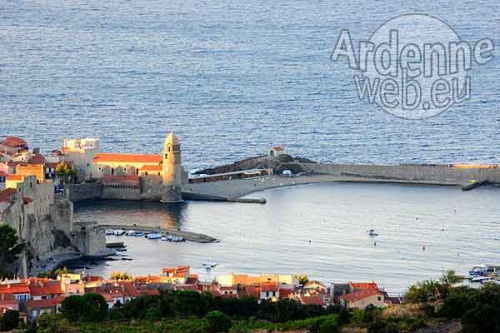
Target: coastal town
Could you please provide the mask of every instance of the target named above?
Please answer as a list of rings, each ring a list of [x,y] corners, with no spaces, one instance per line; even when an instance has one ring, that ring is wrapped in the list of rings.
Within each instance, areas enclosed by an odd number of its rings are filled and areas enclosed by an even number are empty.
[[[66,298],[77,295],[96,294],[101,295],[111,310],[142,296],[154,296],[166,291],[187,291],[210,294],[213,298],[238,299],[249,296],[261,302],[277,302],[288,300],[302,306],[315,306],[325,309],[335,305],[352,310],[362,310],[368,308],[387,308],[404,302],[404,294],[390,295],[374,281],[326,283],[291,274],[270,274],[254,275],[235,273],[214,276],[213,280],[202,280],[198,274],[193,274],[189,266],[162,268],[158,274],[136,275],[117,273],[107,277],[89,274],[85,269],[80,273],[71,273],[65,270],[48,279],[47,274],[74,260],[84,259],[99,260],[115,254],[124,245],[106,243],[106,235],[120,236],[124,235],[175,242],[192,241],[202,243],[214,243],[220,240],[210,236],[182,230],[139,225],[132,220],[117,226],[98,222],[73,220],[74,202],[107,199],[133,201],[150,201],[174,205],[187,200],[222,201],[265,204],[265,199],[240,198],[250,193],[277,187],[311,183],[334,182],[388,182],[418,184],[434,184],[469,187],[473,184],[494,183],[500,179],[499,168],[494,165],[405,165],[391,166],[322,164],[288,155],[281,146],[270,147],[266,154],[229,165],[188,174],[181,162],[180,140],[174,133],[169,132],[160,154],[102,153],[100,139],[65,139],[62,148],[43,155],[39,148],[29,148],[28,143],[19,137],[7,137],[0,142],[0,227],[7,226],[15,232],[16,238],[7,251],[15,250],[14,260],[3,260],[2,269],[6,277],[0,284],[0,315],[16,310],[22,323],[34,322],[43,314],[57,314]],[[496,270],[480,266],[470,272],[470,282],[497,283]],[[370,228],[369,238],[379,236]]]
[[[149,295],[158,295],[160,291],[169,291],[186,290],[210,294],[214,297],[235,298],[250,296],[256,299],[274,301],[286,299],[292,300],[302,305],[314,305],[326,308],[330,305],[339,304],[349,309],[363,309],[370,305],[380,307],[385,307],[403,302],[403,297],[391,297],[373,281],[365,282],[332,283],[328,285],[315,280],[308,281],[306,276],[274,274],[255,275],[241,274],[219,275],[212,281],[200,281],[198,274],[191,274],[189,265],[164,268],[157,274],[133,277],[128,274],[116,273],[110,278],[90,275],[84,271],[80,274],[70,273],[60,273],[56,279],[34,277],[27,279],[6,279],[0,282],[0,314],[9,311],[20,311],[20,319],[26,322],[35,320],[44,313],[55,314],[65,298],[72,295],[83,295],[87,293],[96,293],[103,296],[110,309],[119,304],[123,304],[140,296]]]

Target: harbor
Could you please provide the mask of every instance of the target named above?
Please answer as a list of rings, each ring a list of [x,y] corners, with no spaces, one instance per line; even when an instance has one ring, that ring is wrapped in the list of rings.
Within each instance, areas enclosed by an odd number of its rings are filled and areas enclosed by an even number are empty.
[[[120,224],[111,225],[109,224],[99,224],[99,228],[107,230],[106,235],[122,236],[124,235],[136,237],[144,237],[150,239],[160,239],[164,236],[166,241],[188,241],[200,243],[215,243],[220,242],[216,238],[203,234],[187,231],[176,230],[159,226],[155,227]],[[160,237],[151,237],[151,235],[157,235]],[[128,230],[124,230],[125,227]],[[111,233],[108,231],[114,231]]]
[[[220,243],[182,243],[151,241],[141,237],[109,236],[107,242],[126,242],[127,248],[126,256],[134,261],[110,261],[92,268],[95,274],[108,275],[115,271],[124,271],[134,274],[143,274],[163,266],[188,265],[203,278],[210,279],[201,263],[207,261],[219,263],[211,271],[212,277],[223,272],[253,272],[257,271],[293,273],[302,272],[306,266],[310,278],[324,280],[333,278],[341,280],[360,279],[377,281],[390,292],[403,293],[411,283],[441,276],[443,271],[451,269],[464,276],[473,266],[482,262],[493,263],[498,262],[500,235],[497,224],[499,192],[496,188],[483,187],[467,192],[461,191],[459,187],[397,184],[393,183],[353,183],[332,182],[279,187],[252,194],[248,197],[267,199],[266,205],[224,202],[189,201],[181,205],[165,207],[158,203],[122,202],[79,203],[74,216],[90,219],[98,217],[103,224],[117,226],[125,230],[134,229],[133,223],[155,230],[159,225],[166,229],[178,229],[205,234],[220,240]],[[369,229],[373,229],[377,236],[370,236]],[[124,227],[122,221],[131,221]]]

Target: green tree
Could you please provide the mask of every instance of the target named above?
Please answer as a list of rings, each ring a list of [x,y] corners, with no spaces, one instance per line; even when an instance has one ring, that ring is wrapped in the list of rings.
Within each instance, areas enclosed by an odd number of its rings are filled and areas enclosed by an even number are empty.
[[[172,304],[172,310],[177,316],[187,318],[192,316],[196,316],[200,317],[207,313],[208,308],[207,299],[203,297],[199,292],[195,291],[183,290],[175,292]]]
[[[15,262],[23,249],[23,245],[18,243],[18,238],[15,230],[6,224],[0,225],[0,278],[9,274],[6,268],[8,264]]]
[[[111,275],[111,279],[114,280],[132,280],[132,275],[128,273],[124,272],[113,272]]]
[[[303,276],[299,276],[298,279],[299,284],[303,285],[308,284],[306,283],[310,280],[308,280],[308,276],[306,275],[301,275]]]
[[[330,315],[320,326],[320,333],[335,333],[339,331],[339,325],[336,319],[333,315]]]
[[[0,330],[3,331],[9,331],[14,329],[18,327],[19,323],[19,311],[7,310],[3,315],[0,320]]]
[[[82,296],[74,295],[65,298],[61,304],[60,312],[64,318],[71,322],[100,322],[106,317],[108,310],[108,306],[103,296],[95,293],[89,293]]]
[[[209,312],[205,317],[206,322],[207,320],[208,326],[208,332],[211,333],[228,332],[232,325],[231,318],[222,312],[216,310]]]
[[[66,163],[62,162],[57,165],[55,172],[55,176],[59,178],[62,184],[64,184],[71,183],[75,178],[77,174],[75,168],[68,166]]]
[[[463,277],[462,277],[458,275],[452,270],[447,270],[440,279],[442,286],[443,293],[442,297],[444,298],[451,290],[453,286],[454,285],[462,281],[463,281]]]

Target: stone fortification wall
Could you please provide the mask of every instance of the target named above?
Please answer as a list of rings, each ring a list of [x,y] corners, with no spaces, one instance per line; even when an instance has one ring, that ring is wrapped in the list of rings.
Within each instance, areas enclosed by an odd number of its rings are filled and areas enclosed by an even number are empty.
[[[73,228],[73,202],[66,200],[57,200],[51,205],[50,210],[50,219],[52,220],[53,226],[57,229],[64,231],[66,234],[70,234]]]
[[[142,200],[149,200],[160,201],[163,189],[163,180],[161,176],[151,175],[146,176],[142,176],[140,180],[140,187],[141,191],[140,198]]]
[[[303,164],[309,171],[313,171],[317,173],[323,173],[341,177],[343,176],[378,179],[385,180],[418,181],[427,181],[435,183],[464,185],[468,183],[472,180],[478,181],[487,180],[495,182],[500,182],[500,169],[495,167],[483,168],[485,167],[456,167],[452,165],[396,165],[392,166],[388,165],[353,165],[331,164]]]
[[[101,198],[103,199],[126,200],[140,200],[140,188],[131,188],[113,187],[109,187],[105,186],[104,188],[103,186]]]
[[[98,182],[93,182],[91,183],[87,183],[70,185],[67,189],[68,193],[68,199],[73,202],[76,202],[84,200],[88,200],[97,199],[101,198],[103,190],[103,185]]]

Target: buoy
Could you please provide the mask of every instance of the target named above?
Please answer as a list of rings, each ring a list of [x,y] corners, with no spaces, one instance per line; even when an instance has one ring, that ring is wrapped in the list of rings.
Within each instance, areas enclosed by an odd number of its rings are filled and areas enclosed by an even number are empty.
[[[425,249],[425,244],[422,249],[424,252],[426,248]]]
[[[375,247],[377,245],[375,241],[374,244]]]

